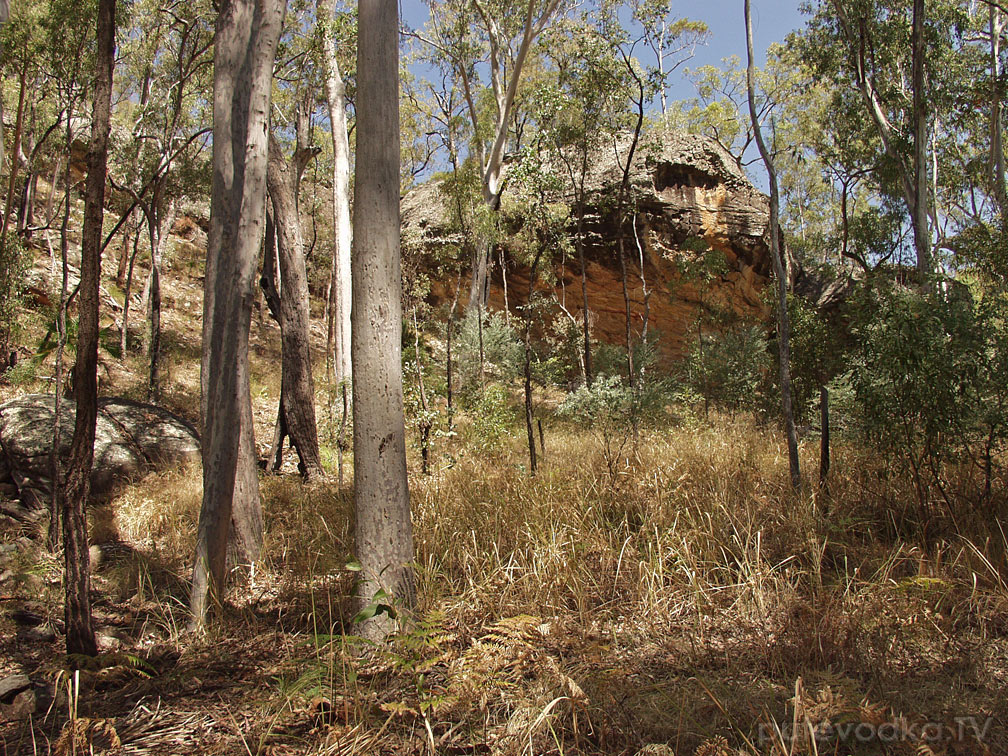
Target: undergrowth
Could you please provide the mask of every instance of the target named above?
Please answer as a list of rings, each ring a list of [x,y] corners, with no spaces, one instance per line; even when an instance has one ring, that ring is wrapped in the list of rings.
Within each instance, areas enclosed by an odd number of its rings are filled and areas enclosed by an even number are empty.
[[[267,549],[254,570],[236,572],[227,615],[218,635],[201,641],[184,634],[184,592],[199,503],[198,470],[166,474],[129,489],[110,505],[117,538],[133,548],[133,562],[104,564],[97,572],[117,600],[147,606],[146,643],[170,643],[181,655],[175,672],[237,644],[259,680],[230,702],[227,717],[244,716],[232,729],[241,752],[257,753],[647,753],[652,754],[997,753],[1006,745],[1002,682],[1008,671],[1008,572],[998,523],[964,502],[959,518],[921,528],[908,484],[877,455],[839,443],[827,489],[791,490],[780,435],[743,417],[716,417],[709,426],[641,431],[614,462],[598,438],[562,424],[551,425],[545,465],[534,478],[524,468],[525,452],[516,432],[476,451],[462,434],[444,441],[430,476],[411,474],[419,597],[416,614],[386,650],[370,649],[355,637],[351,611],[352,492],[332,481],[306,488],[294,477],[263,478]],[[815,468],[809,444],[802,462]]]

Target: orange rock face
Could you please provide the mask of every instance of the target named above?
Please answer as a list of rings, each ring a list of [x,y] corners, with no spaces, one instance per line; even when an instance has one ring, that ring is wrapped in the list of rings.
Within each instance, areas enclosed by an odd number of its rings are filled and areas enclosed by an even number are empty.
[[[748,180],[733,158],[716,143],[701,136],[673,133],[639,144],[630,172],[631,209],[623,226],[623,243],[631,307],[631,326],[635,340],[640,338],[647,310],[649,340],[657,341],[662,362],[671,363],[687,355],[695,340],[697,318],[701,310],[760,320],[768,315],[761,295],[770,275],[767,200]],[[587,302],[593,338],[618,345],[626,344],[625,311],[619,255],[620,229],[613,212],[623,171],[611,151],[594,161],[586,182],[585,231]],[[429,183],[410,192],[403,201],[404,249],[432,253],[441,245],[460,245],[461,237],[449,228],[444,196]],[[578,259],[572,254],[565,259],[552,259],[555,282],[540,289],[580,322],[583,303]],[[513,262],[505,244],[507,299],[512,310],[527,300],[529,269]],[[498,251],[491,276],[490,308],[504,308],[505,289]],[[454,275],[451,281],[433,281],[431,297],[436,301],[452,300],[456,283]],[[465,305],[469,273],[463,275],[460,307]],[[701,260],[718,258],[719,264],[702,272]],[[570,234],[573,242],[577,209],[571,208]],[[625,159],[627,144],[622,144],[621,159]],[[644,284],[649,294],[645,308]]]

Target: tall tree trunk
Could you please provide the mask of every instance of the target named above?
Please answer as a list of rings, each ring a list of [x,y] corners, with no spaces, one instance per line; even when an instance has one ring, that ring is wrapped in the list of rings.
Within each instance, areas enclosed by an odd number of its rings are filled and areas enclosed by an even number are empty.
[[[430,439],[432,424],[427,397],[419,348],[420,344],[420,338],[416,308],[414,304],[413,312],[414,347],[415,353],[418,391],[420,401],[421,417],[418,422],[422,467],[422,475],[429,475],[430,470],[429,463]]]
[[[406,462],[401,361],[401,284],[399,195],[400,177],[398,6],[396,0],[360,0],[358,33],[357,164],[368,168],[355,173],[355,208],[352,263],[353,283],[352,326],[355,537],[357,555],[363,570],[355,593],[358,609],[368,608],[380,588],[392,595],[399,609],[410,610],[415,602],[414,554]],[[361,633],[370,640],[383,641],[393,627],[388,614],[380,614],[362,623]]]
[[[102,230],[111,111],[112,78],[115,54],[115,0],[99,0],[97,21],[97,53],[95,69],[92,133],[87,157],[88,171],[86,183],[84,220],[81,236],[81,263],[78,342],[74,378],[76,416],[67,472],[63,516],[63,527],[66,603],[65,608],[67,654],[96,655],[98,650],[92,619],[89,593],[90,569],[85,510],[90,490],[90,474],[93,466],[97,411],[98,310],[101,263]]]
[[[11,153],[11,160],[5,209],[2,222],[0,226],[0,245],[6,245],[6,236],[13,209],[16,181],[20,164],[21,144],[27,84],[27,76],[28,66],[27,61],[22,68],[19,79],[19,97],[16,118],[13,147]]]
[[[261,543],[262,522],[256,471],[248,366],[248,342],[258,253],[263,234],[267,156],[267,135],[273,66],[286,0],[222,0],[216,25],[214,64],[214,97],[213,182],[204,296],[203,349],[201,372],[203,427],[203,499],[199,520],[190,604],[195,628],[205,625],[210,604],[220,602],[224,587],[229,523],[233,524],[240,551],[248,558],[257,558]]]
[[[543,252],[542,245],[537,250],[530,271],[529,289],[526,307],[524,337],[524,363],[523,367],[524,387],[524,406],[530,464],[530,474],[535,475],[537,468],[537,457],[533,424],[532,386],[531,379],[531,330],[533,314],[533,300],[537,274],[537,268]]]
[[[159,374],[161,343],[161,300],[160,277],[162,261],[168,238],[176,216],[177,205],[174,199],[170,200],[166,215],[163,219],[158,210],[157,201],[158,197],[157,192],[148,217],[150,242],[152,251],[151,272],[151,288],[149,300],[150,334],[148,349],[149,366],[147,395],[150,402],[157,402],[160,398],[160,378]]]
[[[630,171],[639,141],[644,119],[644,82],[637,72],[631,59],[624,54],[623,59],[627,73],[633,78],[638,89],[638,96],[635,101],[636,111],[635,127],[626,159],[622,167],[622,178],[617,198],[616,219],[618,230],[618,244],[622,286],[625,309],[625,330],[627,356],[628,380],[630,388],[635,388],[631,317],[632,317],[627,278],[625,246],[625,214],[630,191],[629,179]],[[614,140],[614,151],[618,150]],[[634,424],[636,437],[636,418]]]
[[[578,212],[576,234],[576,249],[579,261],[582,298],[583,356],[583,363],[586,386],[590,388],[592,383],[592,373],[589,316],[584,243],[584,202],[585,196],[584,181],[587,170],[587,160],[588,146],[585,144],[582,158],[578,202]]]
[[[325,88],[330,120],[333,149],[333,202],[334,244],[328,296],[329,318],[327,325],[327,363],[332,359],[335,369],[335,381],[340,382],[351,378],[351,257],[352,231],[350,211],[350,152],[346,116],[346,87],[340,73],[334,47],[328,39],[323,39],[323,59],[325,66]],[[316,11],[319,16],[326,12],[329,22],[336,17],[336,4],[331,0],[325,0],[324,12],[317,2]]]
[[[924,0],[914,0],[913,5],[912,30],[912,81],[913,93],[912,102],[914,137],[913,171],[915,200],[912,217],[918,269],[925,277],[934,274],[934,264],[932,259],[931,242],[928,226],[927,132],[927,107],[925,95],[924,64],[925,53],[924,36]]]
[[[129,225],[129,218],[127,217],[123,224],[122,239],[122,245],[117,263],[117,270],[115,282],[118,288],[123,289],[125,285],[127,270],[129,259],[129,242],[130,238]]]
[[[990,168],[995,196],[997,200],[1002,224],[1005,225],[1005,214],[1008,209],[1008,191],[1006,187],[1003,141],[1000,70],[1000,42],[1003,25],[1000,10],[992,3],[989,7],[990,62],[991,91],[990,95],[991,111],[990,119],[991,143]]]
[[[61,279],[60,300],[56,318],[57,344],[55,357],[54,378],[54,411],[52,435],[53,441],[50,457],[50,463],[52,486],[48,535],[49,548],[54,552],[58,549],[59,541],[63,486],[63,472],[62,461],[59,457],[61,429],[60,413],[63,396],[63,359],[66,340],[66,323],[69,270],[69,234],[71,161],[68,153],[65,170],[65,181],[67,189],[64,198],[64,205],[60,229]],[[72,119],[68,117],[66,127],[66,150],[70,152],[72,141]],[[55,176],[52,193],[55,192]]]
[[[472,264],[473,268],[467,310],[476,309],[481,312],[485,310],[488,301],[489,287],[488,275],[490,256],[492,252],[492,244],[484,239],[478,239],[473,247]]]
[[[280,411],[283,416],[283,426],[299,456],[299,469],[306,478],[314,480],[323,475],[316,424],[314,383],[311,369],[309,295],[300,219],[296,202],[298,178],[312,151],[299,145],[290,164],[284,159],[281,146],[272,132],[269,137],[267,182],[277,234],[280,274],[279,320],[282,350]]]
[[[755,103],[755,75],[750,8],[750,0],[744,0],[744,10],[747,46],[747,90],[750,115],[756,143],[768,173],[770,186],[770,239],[771,255],[777,286],[777,323],[782,410],[787,440],[791,483],[797,489],[801,484],[797,437],[793,414],[790,366],[790,328],[787,304],[787,280],[784,269],[780,247],[779,214],[779,193],[776,173],[772,157],[763,139]]]
[[[128,347],[128,325],[132,288],[136,259],[140,249],[139,241],[141,232],[141,224],[137,222],[133,231],[132,246],[132,252],[129,258],[124,291],[123,308],[120,338],[120,347],[121,359],[125,361]],[[124,228],[124,233],[128,233]]]

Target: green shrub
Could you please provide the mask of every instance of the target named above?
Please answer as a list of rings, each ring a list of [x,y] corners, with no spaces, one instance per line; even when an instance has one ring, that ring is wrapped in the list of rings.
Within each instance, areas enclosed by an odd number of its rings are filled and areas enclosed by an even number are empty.
[[[5,356],[15,345],[20,333],[19,317],[26,287],[26,275],[31,263],[31,257],[21,238],[12,232],[8,232],[5,238],[0,241],[0,354]]]
[[[508,324],[502,312],[484,313],[482,332],[484,380],[507,381],[518,375],[523,364],[523,344],[514,328]],[[456,372],[461,393],[469,393],[479,388],[480,372],[480,338],[479,319],[475,312],[468,312],[459,325],[459,330],[454,349]]]
[[[476,392],[473,398],[471,409],[473,420],[471,428],[472,441],[478,450],[498,449],[510,435],[516,420],[515,413],[510,405],[507,389],[499,383],[491,383],[481,392]]]

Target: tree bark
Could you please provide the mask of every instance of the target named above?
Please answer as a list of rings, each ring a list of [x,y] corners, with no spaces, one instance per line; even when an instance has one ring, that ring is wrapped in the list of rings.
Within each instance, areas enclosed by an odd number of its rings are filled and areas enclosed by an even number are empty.
[[[61,283],[59,307],[56,317],[57,344],[55,357],[53,393],[54,397],[54,413],[52,430],[53,444],[50,453],[50,464],[52,485],[48,539],[50,550],[55,552],[59,547],[63,484],[63,465],[59,455],[61,428],[60,414],[63,395],[63,359],[66,340],[66,323],[69,269],[69,228],[70,206],[71,160],[68,153],[65,167],[65,182],[67,189],[63,201],[64,205],[60,229]],[[66,126],[66,147],[69,154],[72,141],[72,119],[68,118]],[[54,177],[51,194],[55,192],[55,175]]]
[[[392,595],[397,610],[410,610],[415,602],[414,554],[406,464],[401,359],[401,278],[399,190],[400,175],[398,8],[397,0],[359,0],[358,39],[357,164],[368,169],[355,171],[355,208],[352,263],[353,283],[352,335],[356,551],[363,569],[356,591],[356,604],[361,610],[370,606],[379,588]],[[393,628],[389,614],[379,614],[361,623],[361,634],[372,640],[382,642]]]
[[[203,499],[199,520],[190,607],[195,628],[204,626],[211,603],[219,603],[224,589],[229,523],[233,523],[237,543],[246,558],[257,558],[261,543],[262,524],[256,470],[248,368],[248,341],[258,252],[263,232],[267,159],[267,135],[273,66],[286,0],[222,0],[216,24],[213,103],[213,183],[204,294],[203,349],[201,376],[203,427]]]
[[[112,78],[115,55],[115,0],[99,0],[97,20],[97,53],[95,70],[92,130],[88,153],[84,219],[81,237],[81,264],[78,343],[74,377],[76,416],[67,472],[63,516],[64,557],[66,598],[65,613],[67,654],[96,655],[98,650],[92,619],[89,593],[90,570],[85,509],[90,490],[90,475],[93,464],[97,413],[98,314],[103,216],[111,113]]]
[[[160,277],[163,256],[167,243],[168,236],[175,221],[177,206],[175,199],[170,200],[166,216],[162,217],[158,209],[158,193],[156,193],[148,215],[148,225],[152,255],[149,304],[150,328],[150,338],[148,348],[149,369],[148,376],[148,401],[156,403],[160,398],[160,378],[159,374],[161,345],[161,300]]]
[[[801,484],[797,437],[793,414],[790,366],[790,328],[787,304],[787,282],[780,248],[779,211],[779,193],[776,173],[772,157],[763,139],[755,104],[755,75],[750,8],[750,0],[744,0],[744,7],[747,47],[747,89],[750,117],[759,151],[768,172],[770,187],[770,237],[771,257],[777,285],[777,323],[782,410],[787,441],[791,484],[796,490]]]
[[[990,98],[991,105],[990,124],[991,135],[990,168],[995,195],[1003,226],[1005,223],[1005,214],[1008,209],[1008,190],[1006,186],[1003,141],[1000,70],[1000,40],[1003,27],[1003,22],[999,10],[992,4],[989,8],[990,60],[991,93]]]
[[[310,481],[323,476],[316,425],[314,381],[311,368],[309,294],[300,220],[296,203],[298,176],[312,154],[310,150],[299,145],[290,164],[284,159],[281,146],[272,132],[269,137],[267,183],[277,233],[276,237],[280,271],[279,319],[282,352],[280,413],[284,416],[282,425],[298,454],[300,472]]]
[[[6,245],[6,235],[13,209],[16,180],[20,163],[21,144],[27,86],[27,78],[28,66],[27,61],[23,66],[19,78],[19,96],[16,116],[13,146],[11,156],[6,204],[0,231],[0,244]]]
[[[331,359],[335,369],[336,383],[350,379],[352,370],[351,359],[351,257],[352,231],[350,211],[350,152],[346,116],[346,87],[340,73],[334,47],[328,39],[323,39],[323,61],[325,65],[325,88],[330,120],[333,149],[333,200],[334,246],[328,295],[329,319],[327,330],[327,364]],[[316,8],[317,14],[327,13],[330,20],[335,18],[336,6],[333,0],[326,0],[324,11],[319,2]]]
[[[535,475],[538,465],[533,424],[532,385],[531,380],[531,330],[533,314],[533,298],[535,287],[538,267],[543,251],[541,245],[536,253],[530,269],[529,289],[525,315],[524,344],[524,406],[530,464],[530,474]]]
[[[924,0],[914,0],[912,23],[912,111],[914,134],[913,174],[914,182],[914,204],[912,208],[912,218],[918,271],[926,277],[934,273],[930,235],[928,229],[928,188],[926,156],[927,152],[927,108],[925,96],[924,65],[925,52],[924,37]]]

